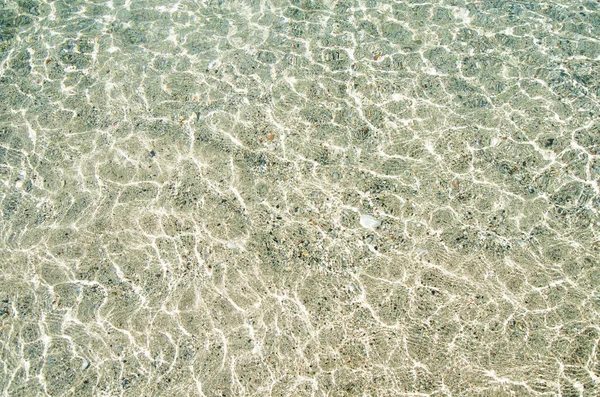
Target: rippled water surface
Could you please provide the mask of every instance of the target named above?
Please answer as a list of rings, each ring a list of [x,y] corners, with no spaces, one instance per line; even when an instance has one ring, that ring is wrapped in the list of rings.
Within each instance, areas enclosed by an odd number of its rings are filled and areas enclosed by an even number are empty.
[[[0,391],[8,396],[596,396],[600,387],[600,1],[571,1],[433,0],[411,1],[276,1],[0,0]]]

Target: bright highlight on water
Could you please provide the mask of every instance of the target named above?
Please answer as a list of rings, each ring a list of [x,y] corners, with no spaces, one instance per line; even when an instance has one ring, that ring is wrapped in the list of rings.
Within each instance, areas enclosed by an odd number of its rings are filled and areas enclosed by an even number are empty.
[[[436,396],[598,396],[600,385],[600,1],[433,0],[245,1],[5,0],[0,1],[0,394],[4,396]]]

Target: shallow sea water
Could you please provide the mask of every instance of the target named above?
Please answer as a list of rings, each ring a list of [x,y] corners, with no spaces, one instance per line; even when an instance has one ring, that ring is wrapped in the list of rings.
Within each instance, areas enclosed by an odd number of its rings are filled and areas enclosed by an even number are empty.
[[[350,1],[64,1],[0,0],[0,390],[4,396],[594,396],[600,393],[600,7],[599,1]]]

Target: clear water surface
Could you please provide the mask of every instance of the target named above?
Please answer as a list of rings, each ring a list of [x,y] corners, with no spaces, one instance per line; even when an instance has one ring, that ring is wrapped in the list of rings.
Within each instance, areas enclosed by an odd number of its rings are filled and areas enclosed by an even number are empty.
[[[0,0],[0,391],[6,396],[596,396],[600,391],[600,1],[421,0],[417,1],[242,1]]]

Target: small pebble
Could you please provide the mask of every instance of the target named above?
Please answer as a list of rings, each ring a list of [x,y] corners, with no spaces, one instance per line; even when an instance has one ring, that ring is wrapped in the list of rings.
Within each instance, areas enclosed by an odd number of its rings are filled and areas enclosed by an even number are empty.
[[[381,221],[372,216],[363,214],[360,218],[360,223],[362,227],[374,229],[380,226],[381,225]]]
[[[267,140],[269,141],[273,141],[274,139],[274,134],[271,134],[271,133],[267,135]]]

